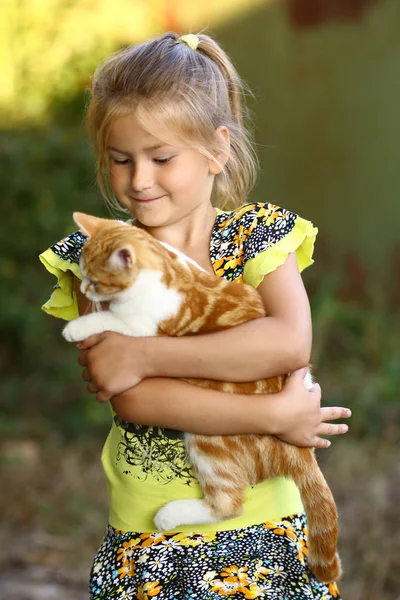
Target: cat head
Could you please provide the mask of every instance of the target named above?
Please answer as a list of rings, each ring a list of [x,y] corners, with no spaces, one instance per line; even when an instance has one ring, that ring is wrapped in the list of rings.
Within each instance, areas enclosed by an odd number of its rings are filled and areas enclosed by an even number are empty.
[[[91,300],[97,302],[122,299],[125,291],[132,287],[143,268],[160,270],[160,252],[155,246],[153,238],[146,232],[125,222],[100,218],[82,213],[74,213],[73,217],[81,232],[88,238],[83,247],[80,262],[80,266],[83,278],[80,290]]]

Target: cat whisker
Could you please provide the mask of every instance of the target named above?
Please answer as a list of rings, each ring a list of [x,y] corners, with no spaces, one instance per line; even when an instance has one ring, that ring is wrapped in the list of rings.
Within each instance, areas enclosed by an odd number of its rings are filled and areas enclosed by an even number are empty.
[[[97,312],[101,312],[102,310],[101,302],[99,302],[93,301],[92,303],[95,311]]]
[[[88,314],[92,312],[102,312],[103,310],[101,303],[102,302],[91,300],[90,300],[86,307],[85,314]]]

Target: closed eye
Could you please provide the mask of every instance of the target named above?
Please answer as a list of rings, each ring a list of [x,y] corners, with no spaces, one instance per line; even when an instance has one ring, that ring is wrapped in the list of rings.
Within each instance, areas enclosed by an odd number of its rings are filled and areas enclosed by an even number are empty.
[[[120,160],[113,158],[111,158],[112,162],[117,165],[125,165],[129,163],[130,161],[130,159],[120,159]]]
[[[175,157],[169,157],[165,158],[162,158],[154,159],[154,162],[157,164],[162,165],[167,164]]]

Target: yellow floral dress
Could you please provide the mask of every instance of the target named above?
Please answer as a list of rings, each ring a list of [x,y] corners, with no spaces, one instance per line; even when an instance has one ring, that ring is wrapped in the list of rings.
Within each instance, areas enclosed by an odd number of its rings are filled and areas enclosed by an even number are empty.
[[[198,599],[211,600],[223,597],[236,600],[262,598],[273,600],[302,599],[330,600],[340,598],[336,584],[319,582],[307,566],[307,523],[293,483],[278,477],[247,490],[244,516],[232,521],[164,533],[151,530],[152,519],[157,509],[168,500],[193,494],[201,498],[201,491],[185,458],[183,439],[180,432],[123,422],[114,414],[111,432],[103,451],[102,459],[110,493],[110,521],[93,564],[90,580],[90,600],[111,599]],[[317,231],[310,222],[289,211],[271,204],[250,203],[230,212],[218,211],[210,242],[210,256],[216,275],[237,282],[243,281],[257,287],[263,277],[283,263],[290,252],[295,252],[301,270],[312,264],[313,245]],[[58,277],[58,283],[51,298],[43,308],[51,314],[68,319],[78,316],[71,281],[72,275],[80,277],[78,263],[85,236],[77,232],[60,241],[40,256],[47,269]]]

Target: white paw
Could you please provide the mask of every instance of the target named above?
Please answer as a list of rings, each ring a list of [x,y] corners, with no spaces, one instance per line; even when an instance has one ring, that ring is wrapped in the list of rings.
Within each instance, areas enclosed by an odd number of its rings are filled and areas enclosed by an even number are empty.
[[[174,506],[174,502],[170,502],[163,506],[157,513],[154,519],[155,527],[160,531],[168,531],[176,528],[177,526],[182,524],[179,514]]]
[[[70,322],[65,326],[62,332],[63,337],[69,342],[78,342],[83,340],[86,336],[83,334],[81,325],[76,319]]]
[[[159,531],[168,531],[176,528],[181,525],[204,524],[217,523],[219,519],[213,515],[210,508],[203,499],[182,499],[170,502],[163,506],[157,513],[154,519],[154,523]]]

